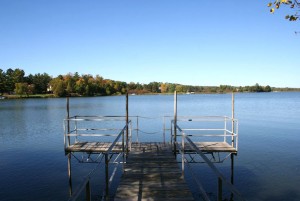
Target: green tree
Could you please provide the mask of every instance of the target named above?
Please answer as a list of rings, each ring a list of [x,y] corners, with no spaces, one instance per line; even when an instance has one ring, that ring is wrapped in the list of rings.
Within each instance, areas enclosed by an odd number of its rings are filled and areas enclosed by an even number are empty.
[[[271,92],[272,90],[270,86],[268,84],[264,89],[265,92]]]
[[[24,93],[27,97],[28,95],[28,90],[29,92],[28,84],[26,83],[15,83],[15,93],[19,95],[20,95],[21,98]]]
[[[169,83],[168,86],[168,93],[174,93],[176,86],[176,84]]]
[[[5,92],[10,93],[14,91],[15,85],[13,77],[14,70],[10,68],[8,70],[7,68],[5,79]]]
[[[39,74],[35,74],[32,78],[32,84],[34,84],[35,88],[35,93],[39,94],[43,94],[47,93],[47,88],[52,78],[46,73],[42,73],[44,74],[37,73]]]
[[[6,77],[5,73],[1,68],[0,71],[0,94],[2,95],[6,90],[6,84],[5,86]]]
[[[181,92],[185,92],[183,90],[183,86],[181,85],[176,85],[175,90],[180,93]]]
[[[13,71],[12,78],[14,83],[19,83],[24,82],[24,77],[25,73],[24,70],[17,68]]]

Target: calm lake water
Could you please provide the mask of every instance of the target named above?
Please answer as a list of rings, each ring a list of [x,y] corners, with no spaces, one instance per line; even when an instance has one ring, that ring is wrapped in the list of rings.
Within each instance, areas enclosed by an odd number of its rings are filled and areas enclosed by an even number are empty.
[[[235,116],[239,121],[239,151],[235,159],[235,184],[246,200],[300,200],[300,93],[245,93],[235,95]],[[67,158],[64,153],[63,130],[63,120],[66,115],[66,99],[29,99],[25,100],[0,100],[0,200],[68,200],[69,188],[67,168]],[[226,94],[216,95],[178,95],[178,115],[184,116],[219,115],[231,116],[231,94]],[[113,97],[76,98],[70,100],[71,115],[125,115],[125,96],[115,96]],[[131,116],[139,115],[145,117],[161,117],[165,115],[173,116],[173,95],[151,95],[147,96],[129,96],[129,112]],[[140,127],[146,134],[140,133],[140,141],[162,141],[162,134],[154,134],[162,129],[162,119],[140,119]],[[73,159],[72,163],[73,185],[75,189],[85,175],[94,168],[96,164],[82,164]],[[214,193],[216,180],[210,179],[211,173],[206,164],[197,164],[196,168],[198,176],[208,183],[207,191]],[[222,164],[216,165],[226,176],[230,166],[230,161],[226,161]],[[104,181],[95,179],[93,189],[101,189]],[[99,178],[103,177],[103,171],[99,171],[95,177]],[[166,135],[167,140],[171,139]]]

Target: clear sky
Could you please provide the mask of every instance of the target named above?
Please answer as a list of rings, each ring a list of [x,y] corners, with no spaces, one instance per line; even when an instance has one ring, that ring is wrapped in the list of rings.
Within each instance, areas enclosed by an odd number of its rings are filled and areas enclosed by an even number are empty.
[[[108,79],[130,82],[148,83],[152,81],[208,86],[224,84],[236,86],[253,85],[257,83],[274,87],[300,87],[300,67],[299,62],[300,34],[295,34],[295,31],[300,31],[300,22],[290,22],[284,19],[285,14],[294,13],[289,9],[278,9],[275,14],[270,14],[267,5],[270,1],[261,0],[243,1],[245,0],[217,1],[191,0],[0,0],[0,68],[4,70],[11,68],[20,68],[26,71],[26,75],[45,72],[55,77],[60,74],[74,73],[100,75]]]

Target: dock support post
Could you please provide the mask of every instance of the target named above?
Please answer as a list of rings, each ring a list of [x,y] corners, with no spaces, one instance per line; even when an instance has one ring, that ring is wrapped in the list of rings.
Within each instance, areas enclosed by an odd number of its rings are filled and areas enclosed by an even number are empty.
[[[217,199],[218,201],[222,201],[222,180],[219,176],[218,179],[218,195]]]
[[[69,196],[71,197],[73,193],[72,188],[72,174],[71,170],[72,172],[71,165],[71,156],[72,158],[71,153],[69,153],[68,156],[68,170],[69,184]]]
[[[129,146],[128,145],[129,141],[128,136],[129,138],[128,127],[129,118],[128,111],[128,91],[126,94],[126,126],[127,124],[126,129],[126,153],[127,155],[129,150],[128,149]]]
[[[234,154],[231,154],[231,184],[234,185]],[[233,196],[234,196],[232,192],[231,195],[230,200],[232,201],[233,200]]]
[[[136,141],[138,144],[139,140],[139,116],[137,116],[136,120],[137,124],[136,137]]]
[[[182,148],[181,150],[182,158],[182,176],[184,179],[184,170],[185,166],[184,168],[185,165],[184,160],[185,154],[184,149],[185,151],[185,143],[184,142],[185,138],[184,140],[185,136],[186,135],[182,134],[182,146],[181,144]]]
[[[90,185],[90,181],[88,181],[86,185],[86,201],[91,201],[91,192]]]
[[[232,92],[232,141],[231,139],[232,143],[231,142],[233,148],[234,146],[234,135],[233,137],[234,133],[235,128],[233,127],[235,127],[234,123],[235,125],[234,118],[234,92]]]
[[[106,192],[105,196],[106,200],[109,200],[109,173],[108,175],[109,171],[109,167],[108,164],[109,166],[108,162],[109,163],[108,159],[108,155],[106,152],[105,157],[105,179],[106,189],[105,193]]]
[[[176,157],[176,151],[177,135],[177,93],[178,92],[174,91],[174,153]]]

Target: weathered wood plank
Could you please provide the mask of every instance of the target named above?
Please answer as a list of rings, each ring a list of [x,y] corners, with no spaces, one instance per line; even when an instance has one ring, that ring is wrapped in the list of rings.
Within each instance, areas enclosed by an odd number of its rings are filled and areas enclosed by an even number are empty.
[[[180,201],[183,200],[194,200],[194,199],[185,181],[182,177],[181,171],[173,154],[170,144],[156,143],[143,143],[142,145],[134,144],[125,165],[125,171],[122,177],[116,193],[115,200],[176,200]]]
[[[108,150],[112,143],[110,142],[77,142],[72,145],[66,148],[65,150],[69,152],[89,152],[100,153],[105,152]],[[121,142],[117,142],[115,146],[113,147],[112,152],[113,152],[117,153],[122,152],[122,144]]]

